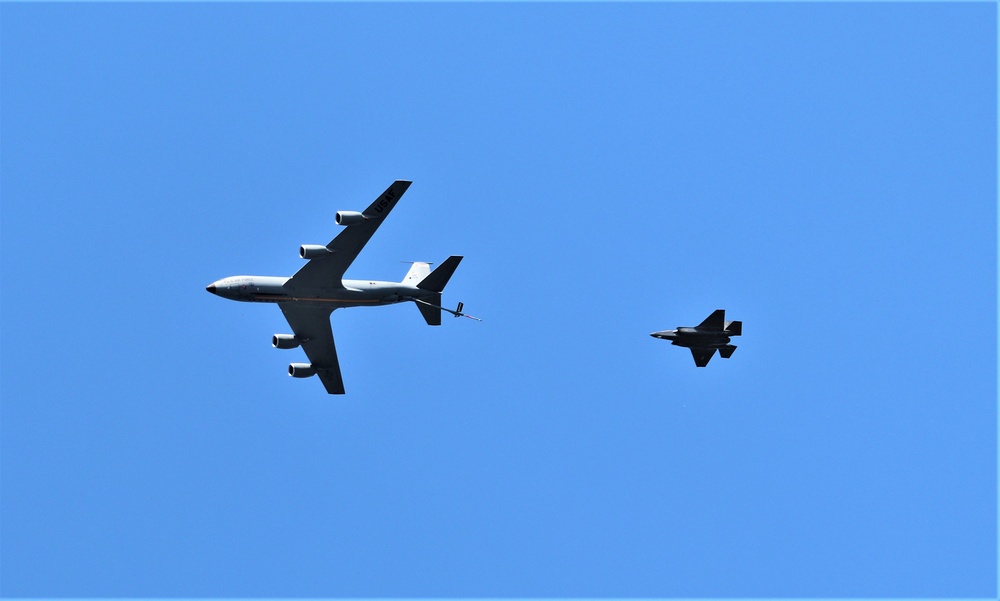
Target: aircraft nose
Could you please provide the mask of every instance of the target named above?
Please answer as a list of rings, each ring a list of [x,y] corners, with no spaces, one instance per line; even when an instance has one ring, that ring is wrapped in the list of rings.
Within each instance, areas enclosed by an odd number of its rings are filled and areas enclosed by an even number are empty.
[[[208,286],[207,285],[206,290],[211,293],[216,294],[216,284],[212,284]]]

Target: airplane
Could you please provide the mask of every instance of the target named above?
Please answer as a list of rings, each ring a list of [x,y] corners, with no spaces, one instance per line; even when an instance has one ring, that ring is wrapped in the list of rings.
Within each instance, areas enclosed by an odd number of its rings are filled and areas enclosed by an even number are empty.
[[[737,347],[730,344],[730,336],[740,336],[742,332],[742,321],[725,321],[725,311],[721,309],[715,311],[699,325],[695,327],[679,327],[674,330],[666,330],[654,332],[651,336],[660,339],[670,340],[673,345],[690,348],[697,367],[705,367],[718,349],[721,357],[729,359]]]
[[[289,364],[289,376],[301,378],[317,375],[329,394],[344,394],[345,390],[329,318],[334,310],[353,306],[378,306],[413,301],[428,325],[441,325],[441,311],[481,321],[462,312],[464,305],[460,302],[456,311],[441,306],[442,293],[463,256],[451,256],[432,271],[428,262],[414,262],[401,282],[342,279],[345,272],[412,183],[405,180],[396,180],[363,212],[337,211],[335,221],[346,228],[326,246],[306,244],[299,247],[299,256],[308,262],[291,277],[253,276],[233,276],[216,281],[206,287],[207,292],[235,301],[277,303],[292,330],[293,334],[274,334],[272,344],[277,349],[291,349],[301,346],[310,362]]]

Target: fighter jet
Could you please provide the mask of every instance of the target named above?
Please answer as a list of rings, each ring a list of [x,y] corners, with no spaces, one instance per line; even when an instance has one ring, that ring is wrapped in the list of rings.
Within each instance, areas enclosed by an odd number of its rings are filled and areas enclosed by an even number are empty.
[[[737,347],[729,344],[731,336],[740,336],[742,329],[742,321],[725,321],[725,312],[722,308],[715,311],[699,325],[695,327],[679,327],[674,330],[657,331],[649,335],[656,338],[668,340],[674,345],[690,348],[697,367],[705,367],[713,356],[717,349],[723,358],[730,358]]]
[[[222,279],[207,286],[207,292],[235,301],[277,303],[292,330],[293,334],[274,334],[271,342],[276,349],[291,349],[301,346],[310,362],[289,364],[289,376],[301,378],[317,375],[330,395],[345,393],[330,321],[331,312],[340,308],[359,306],[376,306],[413,301],[428,325],[441,325],[441,311],[479,320],[462,312],[462,302],[455,311],[440,306],[442,293],[463,256],[451,256],[431,272],[429,262],[414,262],[401,282],[342,279],[345,272],[410,185],[411,181],[397,180],[363,212],[341,211],[336,213],[336,223],[346,228],[327,245],[301,245],[299,251],[300,258],[309,261],[291,277],[253,276],[235,276]]]

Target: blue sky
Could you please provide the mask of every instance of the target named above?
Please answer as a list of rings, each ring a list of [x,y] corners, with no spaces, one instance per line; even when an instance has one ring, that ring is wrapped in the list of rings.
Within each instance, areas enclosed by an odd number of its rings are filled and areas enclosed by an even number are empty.
[[[997,16],[995,3],[559,4],[3,4],[0,8],[0,263],[2,267],[0,593],[13,596],[441,596],[991,597],[997,594]],[[451,320],[430,329],[411,305],[335,311],[332,320],[348,395],[329,398],[317,381],[289,379],[285,366],[304,355],[270,348],[270,335],[289,331],[277,307],[234,303],[205,293],[206,284],[231,274],[289,275],[299,268],[298,245],[330,241],[336,210],[362,210],[397,177],[415,182],[347,276],[399,281],[411,261],[466,256],[444,296],[485,321]],[[718,307],[745,324],[737,353],[697,370],[689,353],[647,336],[652,331],[697,323]]]

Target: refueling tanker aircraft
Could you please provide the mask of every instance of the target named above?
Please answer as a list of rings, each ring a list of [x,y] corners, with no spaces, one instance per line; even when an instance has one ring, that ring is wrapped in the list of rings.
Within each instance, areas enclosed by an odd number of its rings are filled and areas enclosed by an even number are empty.
[[[345,280],[342,276],[410,185],[411,181],[397,180],[363,212],[340,211],[336,213],[336,223],[346,228],[327,245],[302,245],[299,250],[300,257],[309,261],[291,277],[237,276],[221,279],[206,287],[208,292],[236,301],[278,303],[294,334],[275,334],[272,339],[273,346],[280,349],[302,348],[311,363],[290,363],[288,370],[289,376],[301,378],[317,375],[329,394],[344,394],[345,390],[337,356],[330,320],[331,313],[336,309],[357,306],[376,306],[413,301],[429,325],[441,325],[441,311],[478,320],[462,312],[463,304],[452,310],[440,306],[442,292],[461,260],[462,256],[450,256],[432,272],[427,262],[413,262],[407,274],[400,283],[365,280]]]
[[[740,336],[742,332],[742,321],[725,321],[725,311],[721,309],[715,311],[699,325],[695,327],[680,327],[674,330],[667,330],[655,332],[650,335],[656,338],[668,340],[674,345],[690,348],[697,367],[705,367],[718,349],[722,358],[730,358],[737,347],[729,344],[731,336]]]

